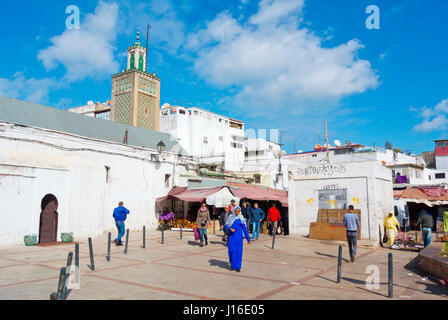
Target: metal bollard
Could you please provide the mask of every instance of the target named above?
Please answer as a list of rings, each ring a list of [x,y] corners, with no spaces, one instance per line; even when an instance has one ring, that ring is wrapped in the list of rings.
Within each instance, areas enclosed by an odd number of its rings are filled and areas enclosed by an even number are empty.
[[[272,248],[273,250],[274,248],[276,234],[276,230],[274,230],[273,233]]]
[[[111,251],[111,232],[109,232],[108,235],[108,244],[107,253],[106,260],[109,261],[110,261]]]
[[[161,243],[164,244],[164,224],[162,224],[162,228],[161,233],[162,231],[161,238]]]
[[[79,283],[79,244],[75,244],[75,283]]]
[[[146,230],[144,225],[143,228],[143,244],[142,248],[145,248],[146,246]]]
[[[215,218],[213,218],[213,233],[216,234],[215,225]]]
[[[129,229],[127,229],[126,234],[126,238],[125,245],[124,254],[127,254],[128,248],[129,233]]]
[[[63,266],[60,270],[60,275],[58,285],[57,294],[58,300],[63,300],[65,283],[66,275],[66,268],[64,267]]]
[[[337,283],[341,283],[341,277],[342,259],[342,247],[343,246],[339,245],[338,252],[338,258],[337,275]]]
[[[67,260],[66,271],[65,279],[68,279],[70,276],[71,271],[72,267],[72,263],[73,253],[71,252],[69,252]],[[65,285],[63,292],[63,296],[59,299],[62,300],[66,300],[70,292],[68,290],[66,286]]]
[[[73,253],[71,252],[69,252],[68,255],[66,267],[67,268],[71,267],[73,257]]]
[[[393,298],[393,257],[392,253],[389,253],[388,256],[388,296],[389,298]]]
[[[182,240],[182,228],[183,230],[182,221],[180,224],[180,240]]]
[[[93,272],[95,270],[94,259],[93,248],[92,244],[92,240],[89,236],[88,240],[89,246],[90,262],[90,264],[91,262],[90,267]]]

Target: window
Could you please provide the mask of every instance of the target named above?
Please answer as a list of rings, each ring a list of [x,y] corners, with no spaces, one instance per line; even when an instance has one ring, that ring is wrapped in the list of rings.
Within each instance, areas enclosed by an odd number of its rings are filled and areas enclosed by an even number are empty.
[[[98,118],[106,120],[110,120],[110,111],[103,111],[105,112],[100,112],[95,114],[95,117]]]
[[[239,123],[234,122],[230,122],[229,125],[231,128],[242,129],[243,125]]]
[[[396,218],[398,215],[398,210],[397,206],[394,206],[394,212]]]
[[[420,179],[422,177],[421,172],[420,170],[416,170],[415,174],[416,172],[416,178]]]
[[[169,174],[165,174],[165,187],[168,188],[170,187],[170,179],[171,175]]]
[[[259,176],[254,176],[255,182],[256,183],[261,183],[261,177]]]
[[[179,112],[181,114],[185,114],[185,110],[180,109]]]
[[[435,175],[435,179],[445,179],[445,173],[436,173]]]
[[[206,136],[204,136],[204,141],[203,139],[204,144],[207,144],[208,142],[208,137]]]
[[[317,154],[312,154],[313,159],[314,158],[317,157]]]
[[[396,177],[396,173],[395,170],[392,170],[392,177],[395,178]]]

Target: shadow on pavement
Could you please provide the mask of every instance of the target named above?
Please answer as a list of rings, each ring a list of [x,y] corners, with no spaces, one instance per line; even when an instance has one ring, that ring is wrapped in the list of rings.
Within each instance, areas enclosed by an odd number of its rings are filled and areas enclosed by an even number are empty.
[[[388,296],[375,291],[369,290],[365,288],[359,287],[355,287],[358,289],[365,291],[369,293],[375,294],[384,298],[387,298]]]
[[[210,241],[210,244],[218,244],[224,246],[225,246],[225,242],[219,241]]]
[[[211,259],[209,260],[210,266],[216,266],[222,268],[222,269],[231,270],[231,268],[229,262],[219,260],[215,259]]]
[[[394,286],[398,286],[420,292],[429,294],[433,294],[443,296],[448,296],[448,291],[446,287],[441,284],[437,278],[424,272],[420,267],[419,262],[418,256],[417,256],[404,266],[404,269],[409,271],[422,278],[428,278],[427,282],[416,282],[416,284],[422,284],[426,285],[426,289],[422,290],[416,289],[394,284]]]
[[[188,244],[194,246],[199,246],[200,244],[200,242],[194,241],[190,241],[192,240],[188,241]]]
[[[322,256],[324,256],[334,258],[338,258],[337,256],[329,254],[327,254],[319,252],[316,251],[315,254]]]

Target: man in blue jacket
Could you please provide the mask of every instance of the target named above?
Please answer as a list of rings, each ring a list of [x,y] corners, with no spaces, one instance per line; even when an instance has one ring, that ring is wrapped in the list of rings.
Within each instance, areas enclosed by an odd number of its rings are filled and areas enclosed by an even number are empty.
[[[253,229],[252,240],[254,241],[258,240],[259,236],[259,234],[260,226],[265,216],[265,215],[264,211],[260,208],[258,207],[258,203],[254,203],[254,208],[252,208],[251,213],[251,217]]]
[[[125,232],[125,225],[124,221],[126,220],[127,216],[128,213],[129,215],[129,210],[128,210],[123,206],[123,202],[121,200],[118,207],[114,209],[113,215],[118,231],[118,235],[116,239],[114,241],[117,246],[121,246],[123,245],[121,239],[124,236]]]

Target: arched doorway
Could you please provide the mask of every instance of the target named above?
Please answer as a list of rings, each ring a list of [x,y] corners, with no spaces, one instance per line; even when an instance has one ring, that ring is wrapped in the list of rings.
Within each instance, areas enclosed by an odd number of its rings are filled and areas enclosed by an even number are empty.
[[[39,243],[57,241],[58,219],[58,211],[57,213],[58,205],[58,201],[56,197],[52,194],[46,194],[43,198],[41,202],[41,209],[42,211],[40,215],[39,239]]]

